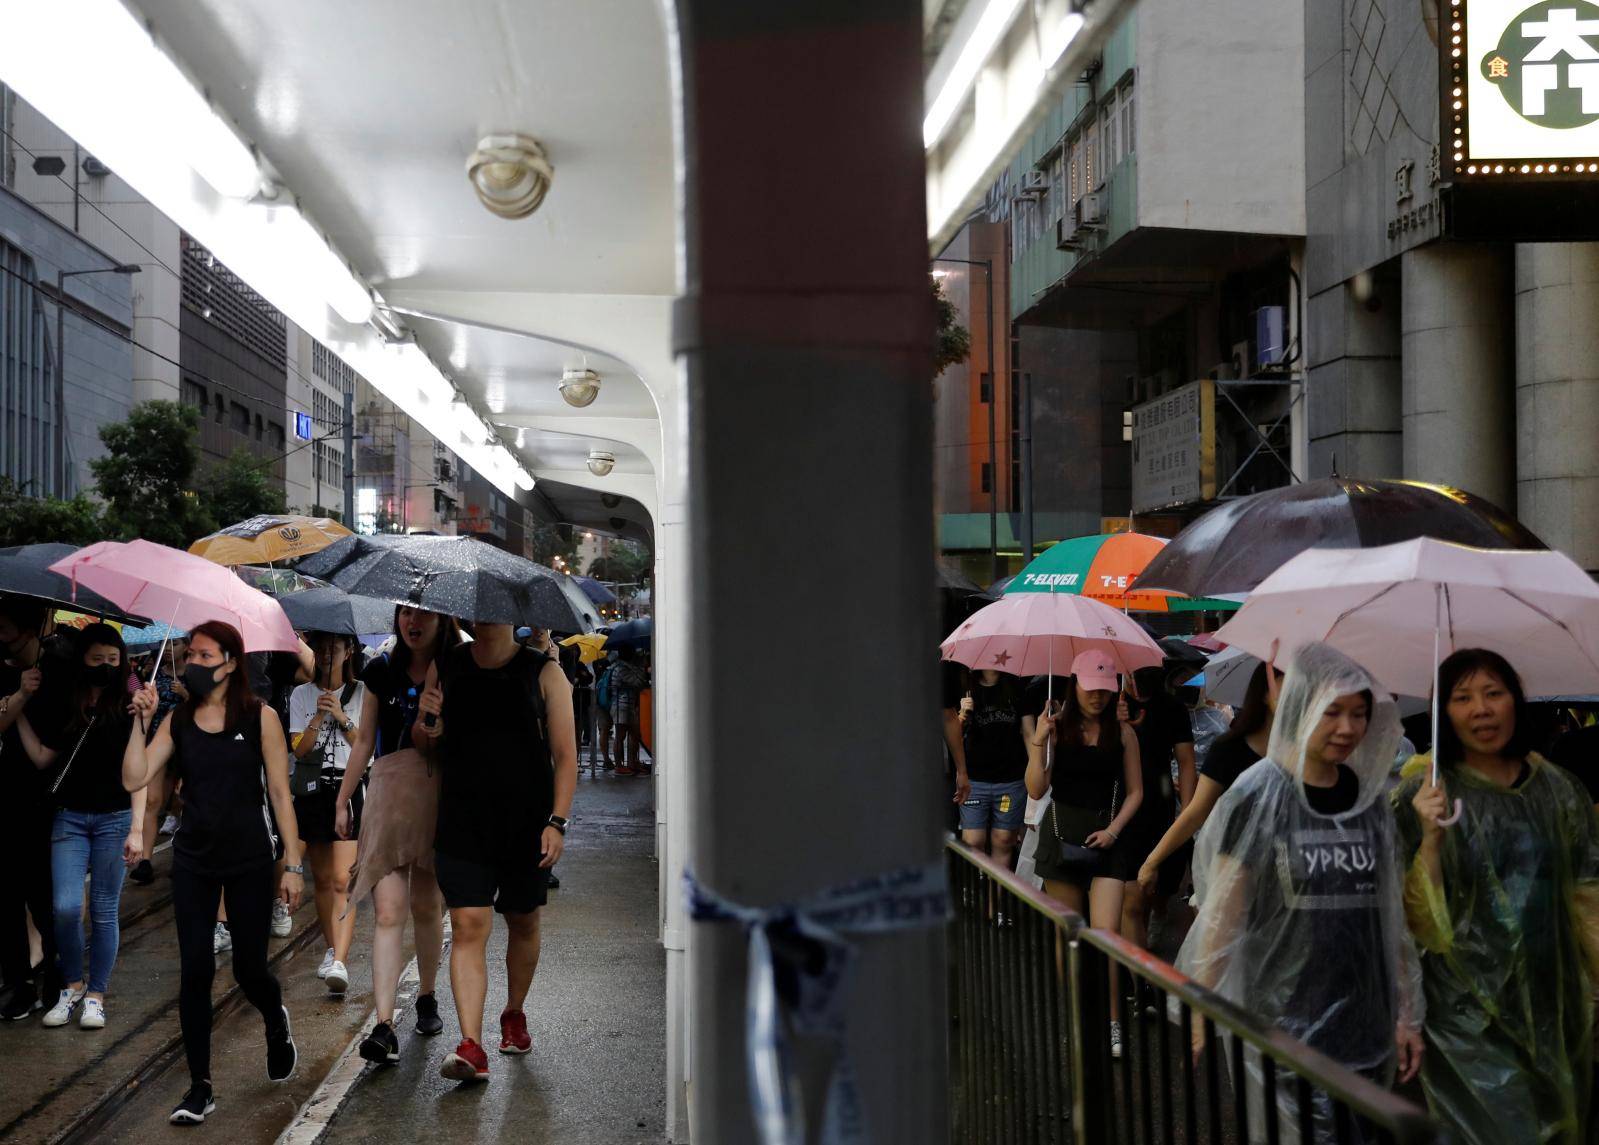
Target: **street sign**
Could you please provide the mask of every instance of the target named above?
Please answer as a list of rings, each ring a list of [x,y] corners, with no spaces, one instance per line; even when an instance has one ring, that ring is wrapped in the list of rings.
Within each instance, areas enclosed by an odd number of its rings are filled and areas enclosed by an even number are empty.
[[[1132,511],[1137,514],[1210,500],[1216,495],[1215,433],[1215,382],[1204,380],[1186,385],[1132,409]]]
[[[1583,0],[1454,0],[1442,6],[1439,36],[1442,144],[1451,182],[1524,182],[1599,178],[1599,3]]]

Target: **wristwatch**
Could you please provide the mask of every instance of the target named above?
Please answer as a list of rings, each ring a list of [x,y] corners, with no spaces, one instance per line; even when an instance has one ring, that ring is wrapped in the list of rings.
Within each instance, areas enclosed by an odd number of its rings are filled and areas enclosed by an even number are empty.
[[[566,834],[569,821],[564,817],[553,814],[548,818],[548,825],[556,828],[563,836]]]
[[[293,874],[304,877],[305,869],[303,865],[285,865],[283,869],[285,874]]]
[[[341,726],[343,731],[347,733],[353,732],[357,726],[354,720],[347,718]]]

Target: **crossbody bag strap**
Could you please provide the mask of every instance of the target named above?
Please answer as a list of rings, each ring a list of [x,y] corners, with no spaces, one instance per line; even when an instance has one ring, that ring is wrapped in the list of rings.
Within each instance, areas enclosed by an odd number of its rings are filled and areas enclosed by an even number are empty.
[[[52,795],[56,793],[75,760],[89,733],[98,719],[98,714],[91,716],[66,762],[52,783],[49,790]]]

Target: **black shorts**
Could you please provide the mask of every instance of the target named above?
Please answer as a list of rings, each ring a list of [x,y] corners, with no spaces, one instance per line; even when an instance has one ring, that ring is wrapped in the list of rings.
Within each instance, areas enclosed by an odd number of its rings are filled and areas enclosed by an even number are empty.
[[[336,832],[336,803],[342,777],[326,776],[319,781],[317,790],[307,795],[295,797],[293,801],[299,836],[306,844],[323,844],[341,841]],[[357,788],[351,800],[351,829],[350,840],[357,840],[366,784],[362,782]]]
[[[488,864],[436,852],[434,873],[447,907],[451,909],[492,906],[500,914],[528,914],[547,904],[548,871],[540,867],[536,856]]]

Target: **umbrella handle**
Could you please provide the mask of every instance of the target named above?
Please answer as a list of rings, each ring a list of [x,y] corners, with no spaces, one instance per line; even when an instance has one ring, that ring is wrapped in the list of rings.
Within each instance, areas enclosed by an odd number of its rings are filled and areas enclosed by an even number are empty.
[[[1454,809],[1452,814],[1448,818],[1438,820],[1438,826],[1447,828],[1454,825],[1462,819],[1463,815],[1463,800],[1459,798],[1454,799]]]

